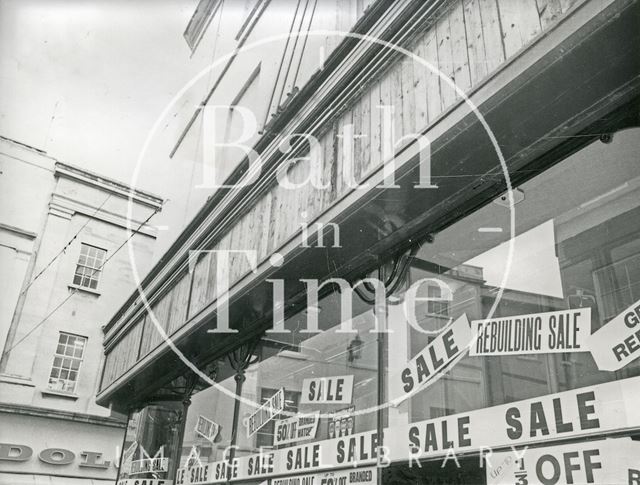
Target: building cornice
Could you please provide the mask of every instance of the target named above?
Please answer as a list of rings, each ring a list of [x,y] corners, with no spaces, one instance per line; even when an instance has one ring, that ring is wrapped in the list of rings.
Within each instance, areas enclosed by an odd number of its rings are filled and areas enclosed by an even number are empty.
[[[5,403],[0,403],[0,413],[13,414],[51,419],[55,419],[74,422],[119,428],[126,428],[126,421],[117,418],[78,413],[26,405],[17,405]]]
[[[30,240],[37,238],[37,234],[30,231],[27,231],[17,227],[1,223],[0,224],[0,230],[12,233],[18,236]]]
[[[65,177],[102,190],[115,195],[130,199],[140,204],[156,209],[162,208],[163,198],[148,192],[136,189],[121,182],[109,178],[83,169],[59,162],[55,162],[55,177]]]
[[[83,215],[125,228],[136,228],[140,227],[137,232],[152,237],[157,237],[157,228],[145,224],[141,226],[143,220],[133,219],[128,219],[125,215],[119,214],[102,209],[98,210],[98,207],[93,206],[79,200],[63,195],[54,193],[49,204],[49,212],[56,215],[70,219],[74,213],[79,213]]]

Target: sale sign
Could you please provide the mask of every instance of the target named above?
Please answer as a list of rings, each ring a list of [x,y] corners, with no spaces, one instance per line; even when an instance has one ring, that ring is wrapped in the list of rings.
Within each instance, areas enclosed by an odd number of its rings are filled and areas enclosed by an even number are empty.
[[[487,485],[521,485],[602,484],[640,483],[640,443],[626,438],[582,442],[556,446],[537,448],[529,448],[501,453],[494,453],[486,459]]]
[[[557,353],[580,352],[588,351],[587,344],[591,328],[591,308],[580,308],[566,310],[531,314],[472,321],[473,343],[469,352],[469,356],[520,355],[547,353]]]
[[[201,415],[198,418],[195,429],[196,433],[212,443],[214,442],[219,432],[220,426],[213,421]]]
[[[400,372],[390,377],[390,390],[393,402],[397,405],[405,399],[438,380],[457,362],[464,356],[472,340],[472,334],[467,317],[465,313],[442,330],[438,336],[412,359],[406,365]]]
[[[315,438],[319,421],[319,413],[305,414],[292,417],[287,419],[279,420],[275,421],[274,445],[282,445],[294,443],[300,441],[310,440]]]
[[[309,378],[303,380],[301,395],[301,403],[330,404],[348,404],[352,402],[353,382],[354,378],[353,375],[340,376]]]
[[[135,479],[125,479],[117,481],[117,485],[172,485],[174,481],[170,480],[158,479],[137,478]]]
[[[619,370],[640,356],[640,301],[637,301],[590,336],[588,342],[592,355],[597,365],[600,370],[613,371]]]
[[[284,389],[281,388],[270,398],[254,413],[246,420],[247,436],[250,437],[270,421],[284,410],[285,400],[284,393]]]
[[[289,477],[271,480],[271,485],[365,485],[373,485],[377,483],[377,467],[368,467],[355,469],[335,471],[331,471],[322,473]]]

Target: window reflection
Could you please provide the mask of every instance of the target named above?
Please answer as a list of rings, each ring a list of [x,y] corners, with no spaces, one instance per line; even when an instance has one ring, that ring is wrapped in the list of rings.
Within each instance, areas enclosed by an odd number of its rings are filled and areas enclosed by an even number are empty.
[[[226,360],[221,360],[216,363],[215,380],[217,386],[211,386],[193,395],[187,413],[180,463],[180,467],[201,466],[225,459],[225,452],[231,444],[233,428],[233,419],[235,387],[234,371]]]
[[[119,479],[143,479],[147,478],[160,479],[168,479],[175,470],[174,455],[178,445],[183,415],[183,406],[181,402],[157,402],[130,414],[124,442],[119,474]]]
[[[450,322],[465,313],[469,320],[497,318],[570,309],[591,308],[591,334],[640,298],[640,170],[632,148],[636,130],[617,135],[613,145],[593,144],[519,187],[524,197],[515,207],[515,234],[511,271],[505,280],[509,245],[509,209],[502,204],[491,203],[437,235],[433,243],[425,243],[418,252],[407,277],[407,286],[423,278],[437,279],[451,291],[449,302],[420,302],[416,307],[416,318],[423,332],[407,327],[402,305],[389,305],[389,322],[395,332],[389,336],[386,360],[387,375],[391,375],[423,349]],[[640,374],[640,363],[636,361],[617,373],[600,371],[589,352],[553,354],[465,357],[439,380],[396,408],[389,409],[387,418],[390,424],[417,421],[514,401]],[[429,297],[440,296],[432,290],[426,290]],[[398,360],[399,349],[407,349]],[[504,290],[498,302],[501,285]]]
[[[374,407],[377,402],[377,349],[376,334],[371,332],[375,325],[373,310],[367,310],[353,317],[351,323],[354,333],[340,333],[339,296],[335,294],[320,300],[319,309],[320,333],[304,333],[306,322],[304,313],[292,318],[285,323],[285,327],[295,329],[291,334],[268,334],[262,339],[259,349],[261,356],[258,362],[247,369],[242,391],[242,397],[257,404],[262,404],[278,390],[283,388],[285,399],[284,409],[274,419],[269,421],[253,435],[248,430],[248,420],[257,410],[257,406],[251,406],[243,402],[240,406],[237,456],[259,452],[260,448],[275,449],[376,429],[376,413],[369,413],[355,416],[353,412]],[[311,391],[320,392],[315,386],[327,385],[322,403],[310,398]],[[291,435],[291,423],[297,428],[310,429],[297,434]],[[362,303],[354,302],[355,313],[365,308]],[[347,392],[351,394],[351,399],[345,400]],[[322,384],[320,378],[328,378]],[[325,402],[335,399],[341,402]],[[345,394],[340,401],[341,392]],[[332,379],[345,378],[341,381]]]

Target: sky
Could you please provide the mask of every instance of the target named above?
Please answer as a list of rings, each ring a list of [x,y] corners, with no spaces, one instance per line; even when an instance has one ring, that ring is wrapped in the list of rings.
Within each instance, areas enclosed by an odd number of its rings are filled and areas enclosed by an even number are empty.
[[[189,61],[190,52],[182,34],[195,8],[196,0],[90,0],[0,0],[0,135],[7,137],[45,151],[61,161],[79,166],[125,182],[131,179],[133,167],[149,130],[166,104],[195,72]],[[151,173],[137,186],[163,195],[167,181]]]
[[[157,261],[209,196],[209,191],[191,189],[193,172],[199,168],[193,161],[178,157],[169,158],[165,140],[175,139],[175,134],[169,134],[163,121],[141,163],[140,176],[133,177],[144,143],[154,124],[177,93],[213,59],[193,59],[183,34],[199,0],[0,0],[0,135],[42,150],[59,161],[86,169],[158,195],[165,200],[164,208],[151,222],[160,230],[154,253]],[[167,119],[180,112],[180,116],[190,115],[203,97],[205,85],[196,86],[188,101],[180,99]],[[182,129],[183,121],[178,117],[172,129]],[[232,3],[225,11],[238,10]]]

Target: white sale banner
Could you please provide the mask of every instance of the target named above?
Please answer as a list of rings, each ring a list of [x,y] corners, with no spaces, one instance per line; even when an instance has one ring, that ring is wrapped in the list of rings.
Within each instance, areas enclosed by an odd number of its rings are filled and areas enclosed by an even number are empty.
[[[559,311],[520,315],[483,320],[475,320],[470,323],[473,333],[473,343],[469,352],[469,356],[519,355],[554,353],[584,352],[589,350],[587,344],[591,331],[591,308],[580,308]]]
[[[390,386],[391,400],[394,405],[398,405],[407,398],[435,382],[439,379],[465,355],[472,340],[472,333],[465,313],[441,331],[435,339],[412,359],[397,373],[390,376]]]
[[[588,342],[592,355],[597,365],[600,370],[613,371],[619,370],[634,360],[640,357],[640,301],[637,301],[623,312],[611,320],[591,335]]]
[[[606,484],[631,484],[640,483],[640,443],[629,438],[619,438],[575,443],[550,447],[515,449],[510,452],[494,453],[486,458],[487,485],[519,485]]]

